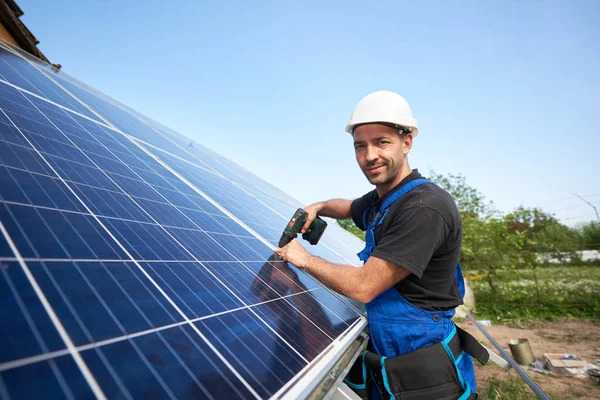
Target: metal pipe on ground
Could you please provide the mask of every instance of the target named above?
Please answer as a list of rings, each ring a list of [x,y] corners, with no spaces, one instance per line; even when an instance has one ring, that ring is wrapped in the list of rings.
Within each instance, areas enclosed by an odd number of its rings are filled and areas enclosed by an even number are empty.
[[[519,375],[525,382],[533,391],[537,397],[541,400],[551,400],[521,367],[502,347],[485,329],[483,326],[478,323],[472,315],[470,311],[467,310],[466,312],[468,319],[472,321],[476,326],[486,337],[499,352],[502,356]]]

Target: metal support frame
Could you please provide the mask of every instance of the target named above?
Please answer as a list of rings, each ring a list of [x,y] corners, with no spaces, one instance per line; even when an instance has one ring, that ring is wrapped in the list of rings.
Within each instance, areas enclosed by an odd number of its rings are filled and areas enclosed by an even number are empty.
[[[502,347],[484,328],[483,326],[476,321],[469,310],[466,310],[466,314],[469,320],[471,320],[475,325],[486,337],[499,352],[502,356],[508,363],[518,374],[533,391],[537,397],[541,400],[551,400],[521,367]],[[488,352],[497,356],[488,349]]]

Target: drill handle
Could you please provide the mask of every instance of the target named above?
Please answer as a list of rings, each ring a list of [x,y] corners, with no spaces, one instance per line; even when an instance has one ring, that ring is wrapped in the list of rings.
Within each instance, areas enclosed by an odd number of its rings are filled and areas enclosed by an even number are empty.
[[[316,245],[319,241],[325,230],[327,226],[327,224],[324,220],[317,216],[313,221],[310,226],[309,231],[302,234],[302,237],[312,245]]]

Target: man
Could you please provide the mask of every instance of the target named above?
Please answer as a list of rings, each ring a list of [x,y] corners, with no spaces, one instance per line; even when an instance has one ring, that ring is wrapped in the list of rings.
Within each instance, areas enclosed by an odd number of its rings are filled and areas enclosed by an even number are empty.
[[[418,133],[417,123],[407,102],[397,93],[378,91],[368,95],[358,103],[346,128],[353,137],[356,159],[362,171],[375,190],[354,201],[337,199],[316,203],[305,208],[309,215],[302,231],[306,230],[317,215],[341,219],[352,218],[359,228],[367,231],[365,248],[358,256],[364,263],[362,268],[333,264],[310,254],[295,240],[275,252],[284,260],[307,271],[335,291],[366,304],[371,341],[362,361],[365,373],[357,376],[367,376],[367,382],[350,383],[352,388],[366,390],[367,396],[388,398],[399,397],[411,399],[459,399],[476,398],[476,382],[471,358],[463,355],[463,349],[484,362],[485,357],[476,340],[455,326],[451,319],[455,307],[461,304],[462,274],[458,263],[462,238],[462,227],[460,215],[452,198],[447,192],[423,178],[416,169],[412,171],[408,162],[408,154]]]

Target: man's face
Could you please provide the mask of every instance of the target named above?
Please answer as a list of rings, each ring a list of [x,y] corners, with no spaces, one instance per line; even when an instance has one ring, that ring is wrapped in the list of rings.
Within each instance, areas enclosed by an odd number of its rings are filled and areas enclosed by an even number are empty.
[[[401,171],[406,155],[409,151],[412,144],[412,135],[406,135],[401,136],[396,129],[384,125],[376,124],[368,124],[357,127],[354,132],[354,142],[355,154],[358,164],[368,180],[372,185],[382,186],[393,183],[399,183],[394,181]]]

